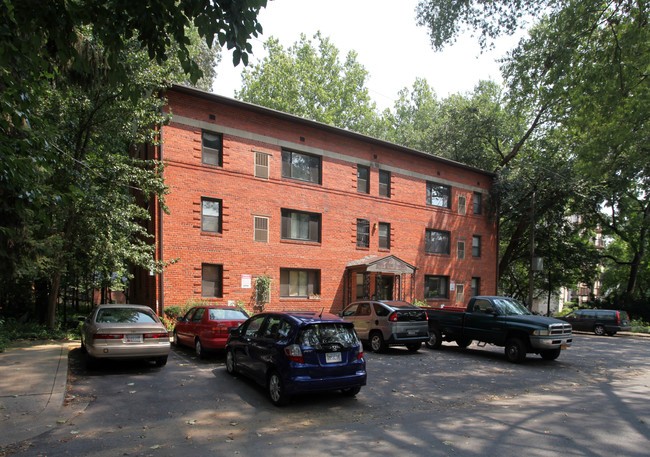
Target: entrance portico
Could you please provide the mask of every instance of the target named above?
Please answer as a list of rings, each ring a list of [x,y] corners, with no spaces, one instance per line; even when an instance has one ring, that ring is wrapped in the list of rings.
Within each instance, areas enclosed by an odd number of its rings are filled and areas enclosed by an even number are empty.
[[[346,289],[344,307],[358,299],[399,300],[412,301],[414,289],[414,275],[417,268],[393,255],[382,256],[370,255],[358,260],[346,264],[345,281]]]

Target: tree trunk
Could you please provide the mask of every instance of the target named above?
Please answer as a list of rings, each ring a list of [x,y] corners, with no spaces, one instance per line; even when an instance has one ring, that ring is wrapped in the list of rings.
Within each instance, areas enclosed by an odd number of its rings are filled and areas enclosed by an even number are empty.
[[[51,284],[50,291],[47,302],[47,323],[48,328],[52,329],[55,327],[56,319],[56,306],[58,298],[60,281],[61,279],[61,271],[57,270],[52,277],[50,284]]]

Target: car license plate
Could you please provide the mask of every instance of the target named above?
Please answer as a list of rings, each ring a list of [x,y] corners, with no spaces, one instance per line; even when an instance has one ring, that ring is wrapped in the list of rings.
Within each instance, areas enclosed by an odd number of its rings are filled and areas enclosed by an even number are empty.
[[[333,353],[326,353],[326,363],[338,363],[342,361],[342,356],[340,352],[335,352]]]
[[[139,334],[137,335],[125,335],[124,340],[122,340],[126,343],[142,343],[143,341],[143,335]]]
[[[407,335],[412,336],[417,335],[418,333],[418,331],[416,330],[407,330]]]
[[[567,349],[568,346],[566,344],[562,344],[564,345],[561,345],[561,350],[563,350]]]

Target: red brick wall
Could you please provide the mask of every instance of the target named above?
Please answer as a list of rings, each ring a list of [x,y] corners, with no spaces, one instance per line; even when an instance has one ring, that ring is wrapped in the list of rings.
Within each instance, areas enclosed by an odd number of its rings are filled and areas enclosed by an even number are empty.
[[[480,277],[482,294],[495,294],[497,245],[496,228],[486,215],[487,193],[492,185],[490,175],[448,163],[335,132],[313,123],[297,122],[245,109],[246,105],[230,106],[203,96],[193,96],[173,91],[168,92],[169,108],[176,118],[163,131],[162,156],[166,164],[165,179],[171,191],[166,200],[171,214],[162,216],[162,256],[165,261],[177,260],[163,274],[163,300],[166,307],[201,299],[201,263],[223,264],[223,298],[211,300],[221,303],[240,300],[251,303],[252,289],[241,289],[241,275],[269,275],[273,278],[271,300],[265,309],[303,309],[339,311],[344,301],[344,274],[348,263],[370,255],[394,255],[416,267],[413,299],[423,299],[425,275],[445,275],[457,283],[464,283],[466,303],[470,296],[472,277]],[[340,155],[322,158],[322,185],[316,185],[281,178],[281,151],[283,145],[295,151],[318,154],[323,151]],[[312,243],[281,240],[281,207],[321,214],[321,243]],[[318,269],[321,273],[321,297],[312,299],[280,298],[280,268]],[[201,126],[213,125],[212,131],[223,134],[223,167],[201,165]],[[426,179],[409,173],[453,182],[451,210],[426,205]],[[221,199],[223,203],[222,234],[202,233],[200,222],[202,197]],[[451,255],[429,255],[424,252],[425,228],[451,231]],[[270,153],[270,180],[254,178],[255,150]],[[370,195],[357,193],[356,167],[359,160],[370,165]],[[253,215],[269,217],[269,244],[253,241]],[[371,228],[369,249],[356,248],[356,218],[369,219]],[[391,171],[391,198],[378,197],[378,166],[397,168]],[[378,222],[391,223],[391,251],[378,250],[378,232],[372,228]],[[483,216],[472,215],[473,190],[483,191]],[[482,236],[482,256],[475,259],[471,256],[472,235]],[[459,194],[467,195],[467,215],[457,215]],[[464,239],[466,246],[465,260],[456,260],[456,243]],[[449,300],[428,301],[430,305],[454,304],[454,292],[450,292]],[[405,288],[410,291],[411,278],[405,277]]]

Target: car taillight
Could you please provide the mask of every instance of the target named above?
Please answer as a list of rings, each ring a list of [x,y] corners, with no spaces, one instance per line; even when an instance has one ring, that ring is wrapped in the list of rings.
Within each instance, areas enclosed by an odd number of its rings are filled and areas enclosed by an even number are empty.
[[[299,345],[293,344],[285,347],[285,353],[289,359],[291,361],[299,363],[304,363],[304,359]]]
[[[620,315],[619,311],[616,311],[617,323],[617,325],[620,325]]]
[[[93,334],[93,339],[123,339],[125,335],[121,334],[95,334],[94,336]]]
[[[167,333],[146,333],[142,336],[145,338],[155,339],[164,338],[169,338],[169,334]]]
[[[359,351],[358,353],[357,360],[359,360],[363,358],[363,347],[361,343],[360,345]]]
[[[391,322],[397,322],[398,320],[398,316],[396,312],[392,312],[388,319]]]
[[[213,327],[210,329],[214,337],[228,337],[229,335],[229,331],[227,326],[223,325],[220,325]]]

